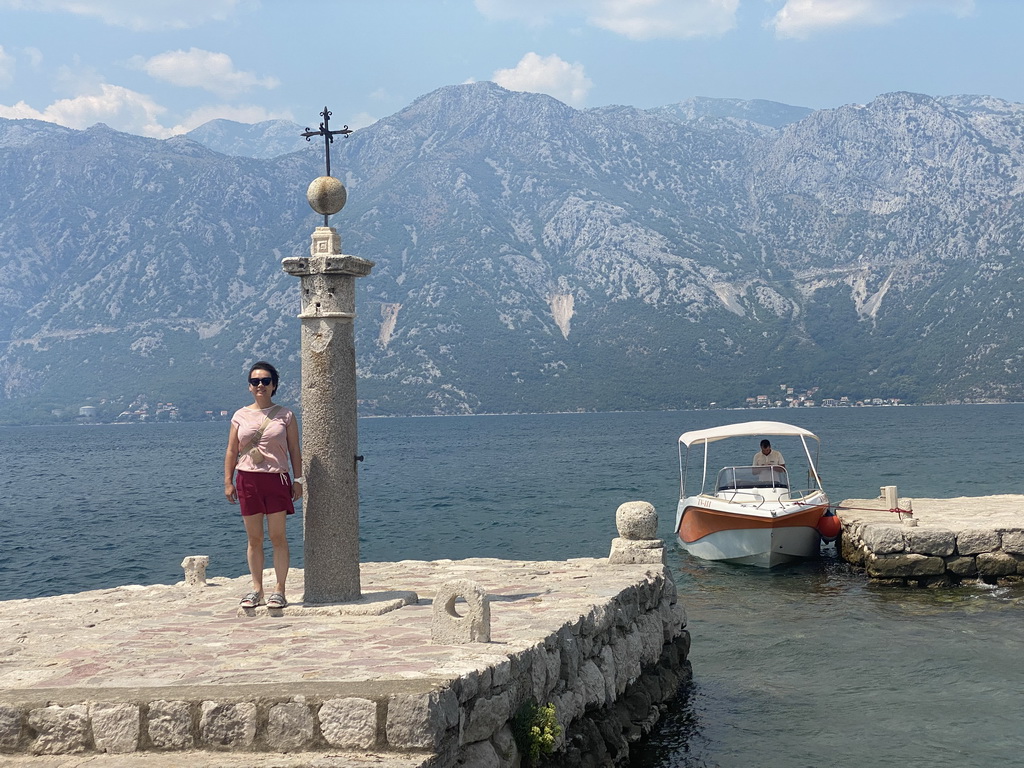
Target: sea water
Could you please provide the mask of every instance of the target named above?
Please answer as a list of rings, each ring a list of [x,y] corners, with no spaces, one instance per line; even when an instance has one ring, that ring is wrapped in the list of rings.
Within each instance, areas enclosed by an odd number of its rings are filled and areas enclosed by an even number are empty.
[[[678,486],[677,438],[681,432],[745,420],[770,419],[799,424],[823,438],[820,471],[832,500],[875,497],[882,485],[897,485],[903,497],[951,497],[1024,492],[1024,474],[1018,454],[1024,405],[456,417],[360,420],[361,550],[363,561],[478,557],[545,559],[606,556],[615,531],[614,510],[624,501],[643,499],[655,504],[691,632],[694,679],[647,742],[635,751],[634,768],[722,766],[1024,765],[1019,713],[1024,705],[1024,590],[1018,587],[968,587],[940,590],[880,588],[833,557],[773,572],[695,561],[671,543]],[[245,537],[237,509],[222,498],[225,423],[164,424],[0,428],[0,446],[8,470],[0,480],[0,599],[40,596],[133,583],[171,583],[182,578],[180,563],[185,554],[209,554],[211,576],[245,574]],[[301,515],[288,523],[294,566],[301,567]]]

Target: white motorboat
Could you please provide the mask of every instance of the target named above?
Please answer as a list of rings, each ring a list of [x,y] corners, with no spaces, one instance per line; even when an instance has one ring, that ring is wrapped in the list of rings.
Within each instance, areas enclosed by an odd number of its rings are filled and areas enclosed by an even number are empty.
[[[680,492],[675,529],[683,549],[700,558],[769,567],[818,555],[821,541],[834,539],[840,531],[839,519],[832,513],[817,470],[817,456],[821,441],[809,430],[776,421],[754,421],[683,433],[679,439]],[[798,439],[804,455],[785,466],[758,466],[753,462],[728,464],[709,475],[709,445],[732,438],[745,438],[743,450],[751,450],[750,438],[784,437],[792,445]],[[687,496],[686,477],[691,448],[703,453],[702,481],[699,492]],[[814,457],[807,440],[815,441]]]

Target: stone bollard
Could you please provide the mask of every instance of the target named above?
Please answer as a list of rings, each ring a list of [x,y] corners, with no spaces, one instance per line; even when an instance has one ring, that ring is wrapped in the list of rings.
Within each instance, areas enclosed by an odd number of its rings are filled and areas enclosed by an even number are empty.
[[[209,556],[188,556],[183,559],[181,565],[184,570],[185,578],[185,585],[189,587],[206,586],[206,569],[209,563]]]
[[[898,486],[882,486],[880,489],[880,497],[890,510],[897,508],[898,500]]]
[[[608,560],[609,564],[664,564],[664,542],[656,537],[658,520],[655,508],[650,503],[643,501],[634,501],[621,504],[616,513],[616,524],[620,536],[612,541],[611,551]]]
[[[474,642],[490,643],[490,613],[488,596],[478,584],[470,580],[462,579],[444,583],[438,590],[434,598],[431,628],[431,644],[447,645],[462,644]],[[461,615],[455,611],[456,600],[461,597],[466,601],[466,615]]]
[[[913,515],[913,500],[909,498],[900,498],[898,501],[898,507],[901,511],[900,518],[904,526],[915,527],[919,524],[917,520]]]

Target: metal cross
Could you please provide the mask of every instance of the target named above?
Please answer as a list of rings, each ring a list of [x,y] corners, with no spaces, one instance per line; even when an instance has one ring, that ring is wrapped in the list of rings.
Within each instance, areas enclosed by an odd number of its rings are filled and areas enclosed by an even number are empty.
[[[301,135],[309,142],[312,136],[324,136],[325,140],[325,152],[326,176],[331,176],[330,161],[330,145],[333,141],[335,135],[342,135],[346,137],[353,132],[346,124],[342,129],[333,131],[329,129],[329,119],[332,114],[325,105],[324,111],[320,113],[324,121],[320,123],[318,131],[311,131],[307,126],[305,131]]]

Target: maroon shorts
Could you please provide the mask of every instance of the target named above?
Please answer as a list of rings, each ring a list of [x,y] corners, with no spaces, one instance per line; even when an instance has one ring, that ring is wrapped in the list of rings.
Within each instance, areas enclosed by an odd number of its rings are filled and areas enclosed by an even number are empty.
[[[284,511],[288,514],[295,514],[292,498],[292,483],[290,477],[286,474],[263,472],[248,472],[239,470],[236,474],[235,484],[242,515],[271,514]]]

